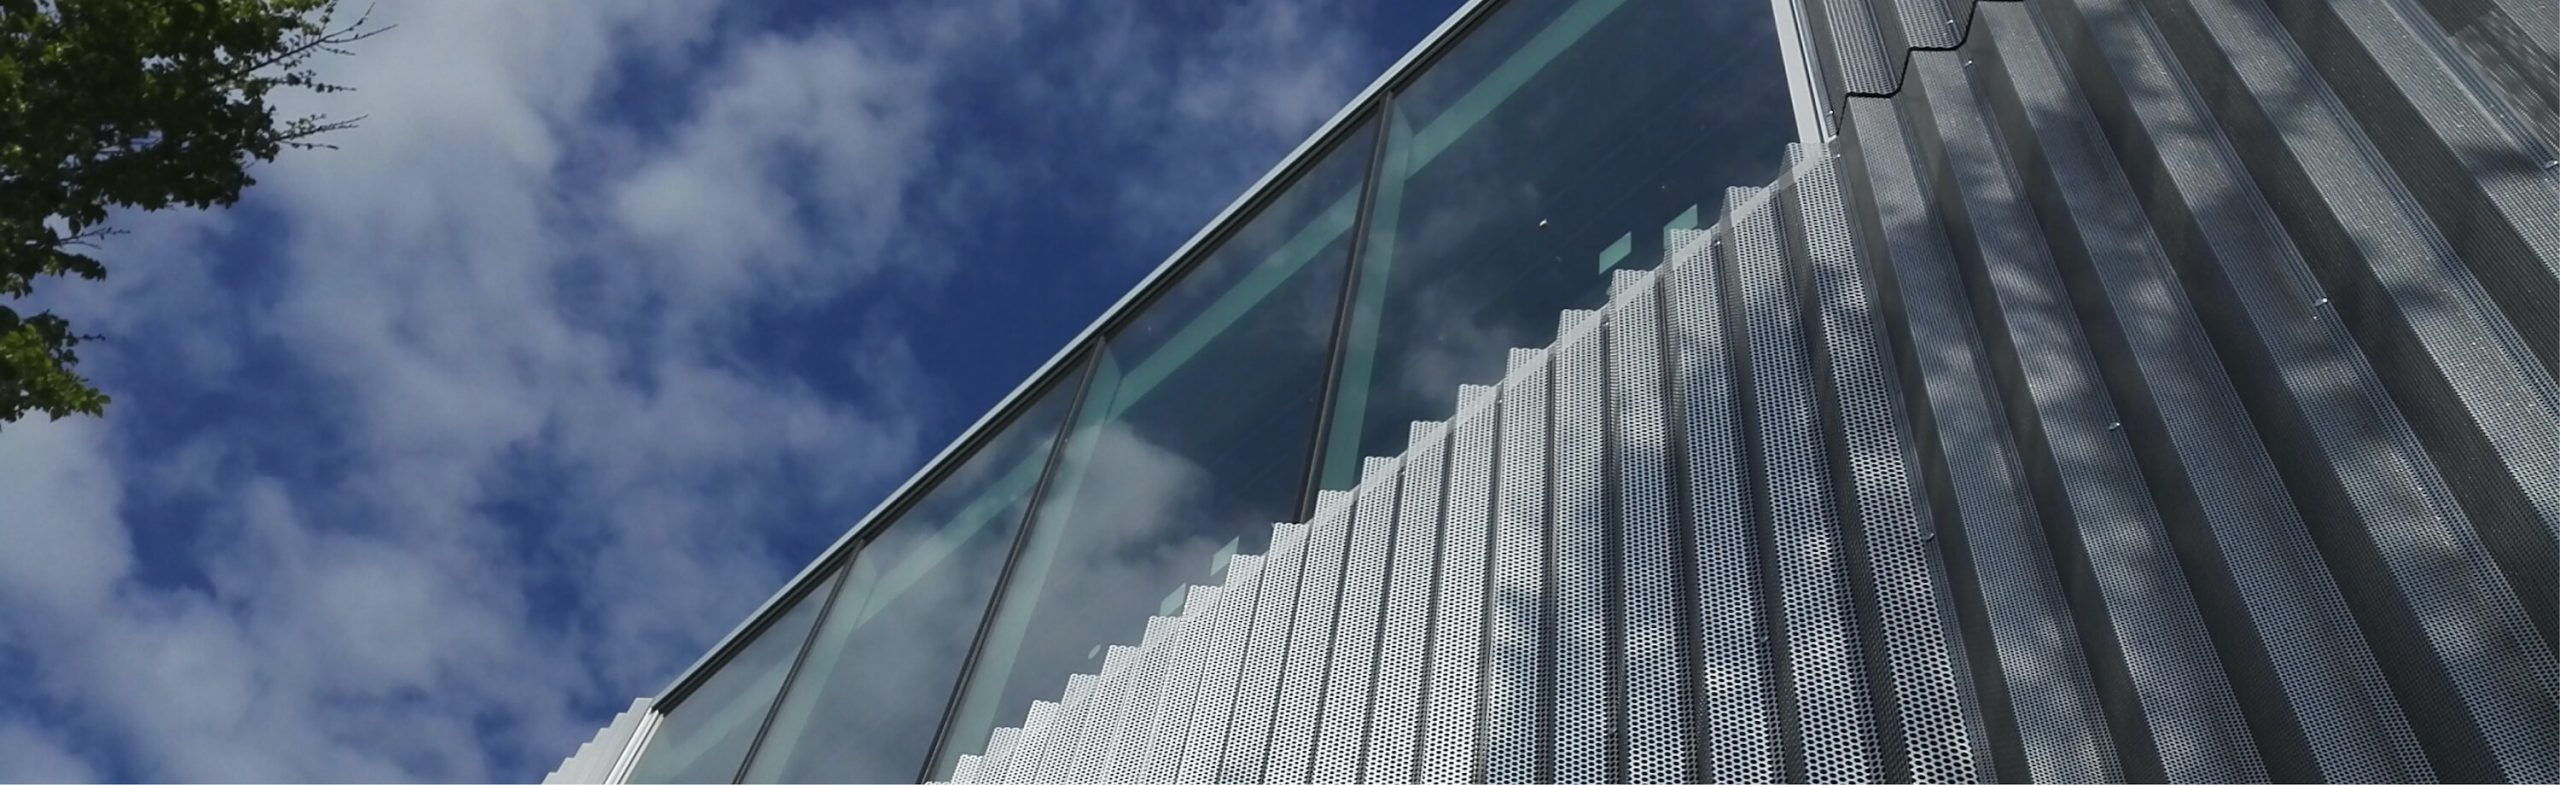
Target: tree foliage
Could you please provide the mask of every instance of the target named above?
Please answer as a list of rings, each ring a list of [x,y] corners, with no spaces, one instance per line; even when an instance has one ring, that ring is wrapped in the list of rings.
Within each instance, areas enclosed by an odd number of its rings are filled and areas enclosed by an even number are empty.
[[[280,120],[269,100],[279,89],[336,92],[347,88],[319,81],[309,64],[317,54],[345,54],[344,46],[375,34],[362,17],[342,26],[334,20],[335,0],[0,0],[0,424],[40,411],[56,419],[73,413],[102,414],[108,398],[73,371],[83,336],[53,312],[22,315],[13,306],[31,294],[40,278],[73,276],[96,281],[107,275],[95,241],[117,232],[106,225],[112,208],[149,210],[230,206],[254,180],[248,169],[289,149],[324,147],[314,137],[355,123],[314,115]]]

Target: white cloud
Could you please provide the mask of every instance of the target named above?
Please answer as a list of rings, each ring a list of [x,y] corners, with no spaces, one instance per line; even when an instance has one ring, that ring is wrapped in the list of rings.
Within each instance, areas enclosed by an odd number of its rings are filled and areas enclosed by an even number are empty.
[[[968,216],[1018,183],[950,177],[933,163],[1073,153],[952,148],[950,128],[973,118],[936,87],[943,73],[1007,55],[1003,43],[1090,13],[1114,13],[1096,47],[1132,43],[1182,58],[1175,81],[1126,83],[1096,72],[1061,83],[1087,92],[1048,106],[1079,125],[1062,140],[1146,131],[1167,140],[1158,159],[1113,186],[1120,201],[1213,191],[1218,204],[1346,96],[1340,33],[1268,5],[1229,9],[1205,39],[1179,40],[1129,10],[991,1],[982,5],[915,4],[780,34],[743,30],[714,5],[690,2],[385,4],[376,19],[399,27],[324,68],[358,90],[286,107],[368,118],[329,151],[294,154],[257,172],[262,182],[235,213],[133,216],[113,283],[58,294],[66,310],[124,339],[97,344],[85,365],[118,400],[110,419],[10,425],[0,445],[0,660],[32,664],[23,687],[0,693],[0,767],[12,776],[264,781],[530,778],[571,750],[629,696],[654,690],[800,565],[774,546],[787,526],[841,527],[922,456],[920,415],[941,405],[905,334],[874,319],[847,337],[843,371],[870,391],[855,402],[829,396],[795,373],[742,360],[750,315],[812,306],[898,276],[928,279],[950,262],[917,227],[920,212]],[[1094,49],[1085,66],[1159,71]],[[1015,52],[1055,67],[1077,53]],[[843,512],[818,523],[791,517],[813,507]]]
[[[96,771],[67,748],[67,742],[38,728],[20,722],[0,721],[0,761],[7,761],[7,766],[0,766],[0,782],[53,783],[98,781],[100,777]]]

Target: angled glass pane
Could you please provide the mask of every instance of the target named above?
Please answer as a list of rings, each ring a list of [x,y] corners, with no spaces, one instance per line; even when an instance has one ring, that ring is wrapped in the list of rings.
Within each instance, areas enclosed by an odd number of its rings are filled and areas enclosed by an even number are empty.
[[[997,581],[1077,386],[1081,373],[1068,373],[954,468],[857,554],[837,599],[819,625],[811,646],[745,776],[747,782],[889,782],[914,780],[922,766]]]
[[[1019,725],[1034,699],[1058,700],[1070,673],[1098,671],[1105,646],[1138,642],[1149,616],[1177,611],[1186,586],[1221,581],[1228,555],[1262,551],[1272,523],[1293,519],[1304,483],[1360,189],[1375,133],[1366,126],[1342,139],[1121,330],[1111,335],[1026,539],[1019,565],[1007,585],[935,774],[946,775],[959,755],[981,752],[993,727]]]
[[[1323,488],[1346,488],[1356,483],[1361,457],[1396,455],[1405,445],[1408,422],[1448,416],[1460,384],[1496,382],[1511,348],[1550,344],[1560,310],[1600,306],[1614,270],[1651,268],[1660,258],[1663,230],[1712,223],[1726,186],[1767,184],[1797,131],[1769,2],[1651,2],[1644,0],[1514,0],[1496,10],[1393,99],[1335,403],[1323,460]]]
[[[632,783],[732,782],[794,661],[840,572],[818,582],[815,588],[797,598],[711,675],[666,712],[626,780]]]

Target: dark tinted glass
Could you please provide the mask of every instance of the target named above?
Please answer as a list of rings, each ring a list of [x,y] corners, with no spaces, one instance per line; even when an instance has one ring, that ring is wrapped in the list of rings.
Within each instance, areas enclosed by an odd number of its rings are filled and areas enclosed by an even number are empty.
[[[677,704],[667,711],[626,780],[632,783],[732,782],[789,670],[836,578],[816,582],[816,588],[800,597]]]
[[[745,776],[747,782],[888,782],[913,780],[919,773],[1007,555],[1081,376],[1073,373],[1042,395],[861,550],[847,572],[844,588],[818,627],[812,644]]]
[[[1613,269],[1650,267],[1659,259],[1662,230],[1713,215],[1726,186],[1766,184],[1796,128],[1768,2],[1652,2],[1648,0],[1514,0],[1493,13],[1393,100],[1339,385],[1323,463],[1325,488],[1346,488],[1356,482],[1360,458],[1401,452],[1410,422],[1447,416],[1460,384],[1498,380],[1509,349],[1550,343],[1560,310],[1601,305]]]
[[[1069,674],[1098,670],[1104,646],[1137,643],[1149,616],[1177,611],[1186,585],[1221,581],[1227,555],[1262,551],[1272,522],[1292,519],[1304,484],[1362,176],[1375,139],[1366,127],[1343,140],[1123,329],[1111,335],[1005,593],[936,774],[946,773],[959,754],[980,752],[993,726],[1019,724],[1033,699],[1058,699]]]

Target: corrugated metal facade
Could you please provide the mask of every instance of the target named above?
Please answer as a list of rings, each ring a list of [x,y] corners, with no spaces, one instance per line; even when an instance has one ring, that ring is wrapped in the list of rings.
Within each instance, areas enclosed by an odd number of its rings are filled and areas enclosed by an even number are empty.
[[[1658,270],[1621,273],[1605,310],[1564,314],[1551,347],[1516,351],[1500,386],[1459,389],[1448,421],[1414,425],[1405,455],[1368,461],[1358,490],[1324,495],[1311,522],[1275,528],[1269,553],[1236,559],[1223,586],[1196,588],[1182,607],[959,764],[959,781],[2250,780],[2560,781],[2560,660],[2554,660],[2554,530],[2560,527],[2560,167],[2553,149],[2560,19],[2548,0],[1951,0],[1806,0],[1839,134],[1766,189],[1735,189],[1711,230],[1675,232]]]

